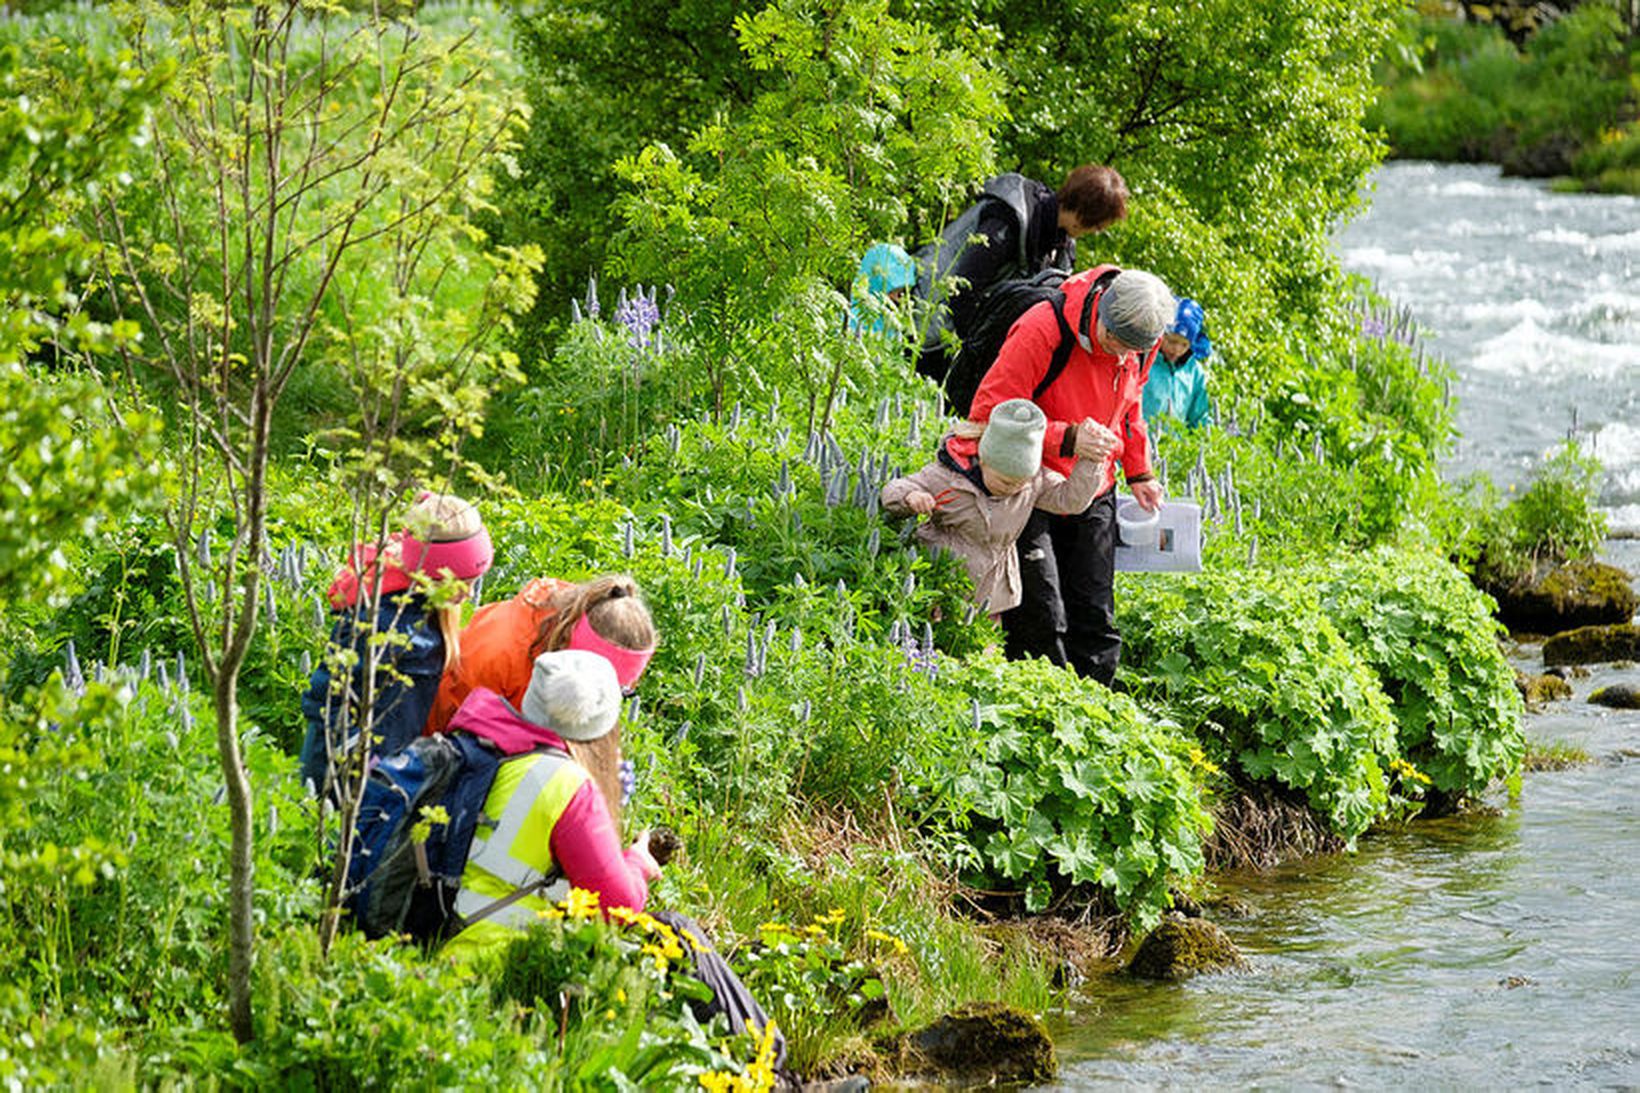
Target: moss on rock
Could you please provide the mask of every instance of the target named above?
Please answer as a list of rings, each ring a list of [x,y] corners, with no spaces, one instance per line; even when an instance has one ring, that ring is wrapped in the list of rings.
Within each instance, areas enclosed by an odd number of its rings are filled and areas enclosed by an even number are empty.
[[[1517,671],[1515,680],[1517,689],[1528,706],[1537,706],[1549,701],[1568,699],[1573,693],[1571,686],[1564,678],[1553,674],[1534,674]]]
[[[1629,623],[1640,606],[1640,602],[1627,571],[1604,563],[1584,560],[1559,565],[1512,584],[1485,587],[1498,603],[1497,617],[1512,631],[1552,635],[1576,627]]]
[[[1635,659],[1640,656],[1640,627],[1633,624],[1586,626],[1553,636],[1543,644],[1543,657],[1546,665],[1553,666]]]
[[[1040,1022],[1013,1007],[997,1003],[969,1003],[941,1017],[922,1029],[901,1033],[879,1044],[878,1051],[894,1073],[906,1077],[917,1076],[956,1085],[1033,1084],[1050,1080],[1058,1070],[1053,1044]]]
[[[1593,704],[1619,709],[1640,709],[1640,688],[1626,684],[1616,684],[1600,688],[1590,694],[1588,701]]]
[[[1204,919],[1166,918],[1143,941],[1128,967],[1129,973],[1142,978],[1168,980],[1181,980],[1202,972],[1244,968],[1247,964],[1235,944],[1219,926]]]

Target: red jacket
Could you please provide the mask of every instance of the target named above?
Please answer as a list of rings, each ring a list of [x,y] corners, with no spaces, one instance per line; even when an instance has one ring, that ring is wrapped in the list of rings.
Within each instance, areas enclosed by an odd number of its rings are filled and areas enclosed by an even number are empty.
[[[1088,332],[1093,344],[1092,353],[1075,344],[1065,370],[1037,401],[1049,420],[1044,443],[1044,466],[1068,477],[1076,461],[1068,431],[1089,416],[1116,432],[1121,442],[1102,469],[1099,495],[1114,485],[1114,462],[1120,458],[1128,481],[1150,477],[1148,438],[1142,412],[1142,391],[1155,350],[1117,357],[1105,352],[1091,336],[1097,312]],[[1011,398],[1031,398],[1038,383],[1044,378],[1061,334],[1050,303],[1042,302],[1029,309],[1010,329],[997,358],[980,383],[970,409],[970,420],[987,421],[994,406]],[[1091,283],[1111,266],[1099,266],[1068,278],[1061,287],[1066,297],[1064,315],[1075,333]],[[977,439],[965,443],[977,451]]]

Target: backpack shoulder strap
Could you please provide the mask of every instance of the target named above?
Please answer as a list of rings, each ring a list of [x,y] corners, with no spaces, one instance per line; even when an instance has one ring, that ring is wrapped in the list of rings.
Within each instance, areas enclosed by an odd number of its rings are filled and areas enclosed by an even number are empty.
[[[1043,378],[1032,391],[1032,402],[1039,401],[1041,397],[1063,373],[1068,365],[1073,347],[1084,338],[1090,336],[1092,316],[1098,297],[1121,270],[1113,267],[1094,280],[1085,297],[1077,327],[1073,331],[1064,314],[1065,296],[1061,291],[1054,301],[1054,308],[1060,331],[1060,338]]]
[[[1031,399],[1035,403],[1055,383],[1068,365],[1071,351],[1076,343],[1075,336],[1064,314],[1065,296],[1063,292],[1056,292],[1051,303],[1059,331],[1059,338],[1044,376],[1033,389]]]

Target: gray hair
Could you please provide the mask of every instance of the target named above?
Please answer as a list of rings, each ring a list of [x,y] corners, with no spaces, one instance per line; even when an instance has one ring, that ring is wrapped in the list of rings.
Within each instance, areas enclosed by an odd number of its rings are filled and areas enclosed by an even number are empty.
[[[1097,315],[1110,334],[1129,346],[1142,349],[1147,348],[1159,339],[1173,319],[1176,307],[1173,294],[1161,279],[1151,273],[1135,270],[1125,270],[1114,277],[1100,299]]]

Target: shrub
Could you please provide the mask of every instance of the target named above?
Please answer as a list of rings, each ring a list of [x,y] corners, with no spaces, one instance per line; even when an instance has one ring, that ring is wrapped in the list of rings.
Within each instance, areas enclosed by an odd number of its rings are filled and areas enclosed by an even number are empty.
[[[1606,515],[1596,506],[1602,469],[1596,457],[1584,454],[1574,440],[1550,452],[1533,472],[1524,493],[1504,504],[1489,480],[1475,478],[1466,483],[1462,510],[1470,514],[1459,534],[1456,552],[1483,584],[1508,584],[1529,578],[1540,565],[1590,558],[1602,546],[1606,532]]]
[[[219,872],[230,833],[220,798],[222,780],[204,697],[124,668],[101,683],[82,684],[83,694],[55,679],[8,712],[7,723],[29,728],[20,748],[74,749],[51,764],[39,764],[27,789],[22,816],[9,824],[3,842],[8,878],[0,894],[6,909],[0,932],[0,967],[40,999],[75,999],[81,1013],[112,1023],[179,1021],[214,1004],[222,967],[220,945],[225,886]],[[293,763],[254,729],[246,733],[247,766],[256,791],[262,837],[257,844],[261,912],[273,923],[291,922],[314,913],[317,887],[304,881],[315,851],[311,807],[294,778]]]
[[[980,853],[985,874],[1022,884],[1027,910],[1040,911],[1072,885],[1096,888],[1143,926],[1152,923],[1168,905],[1168,880],[1201,872],[1200,837],[1209,827],[1194,766],[1204,759],[1183,737],[1151,721],[1128,699],[1041,661],[1008,664],[991,657],[969,662],[954,683],[973,700],[978,739],[968,764],[953,769],[953,794],[972,803],[973,821],[967,835]]]
[[[1329,622],[1313,590],[1282,573],[1210,573],[1141,577],[1121,582],[1117,613],[1125,641],[1122,677],[1141,700],[1153,702],[1201,739],[1210,756],[1242,785],[1271,781],[1299,793],[1348,841],[1363,833],[1390,803],[1384,772],[1398,756],[1394,718],[1375,674]]]
[[[1478,795],[1492,780],[1517,773],[1526,748],[1520,721],[1522,706],[1512,670],[1497,643],[1498,625],[1491,615],[1489,599],[1449,562],[1433,555],[1381,549],[1366,555],[1344,558],[1314,570],[1326,612],[1340,633],[1377,673],[1399,725],[1399,751],[1417,773],[1402,771],[1401,787],[1412,791],[1425,777],[1446,801]]]

